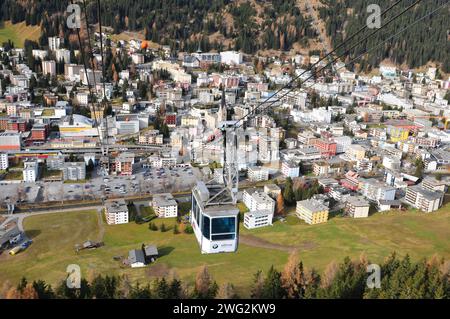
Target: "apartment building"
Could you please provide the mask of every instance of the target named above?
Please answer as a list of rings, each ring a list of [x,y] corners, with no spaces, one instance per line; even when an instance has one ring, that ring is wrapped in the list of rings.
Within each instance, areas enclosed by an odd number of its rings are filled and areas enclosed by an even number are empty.
[[[56,65],[55,61],[51,60],[49,61],[42,61],[42,71],[44,75],[48,75],[52,76],[56,75]]]
[[[383,159],[382,164],[386,169],[393,170],[399,170],[401,166],[401,160],[397,158],[390,156],[384,156]]]
[[[329,158],[337,154],[337,143],[331,140],[325,139],[319,139],[315,141],[314,146],[319,149],[320,153],[322,157]]]
[[[345,178],[340,181],[341,185],[346,188],[351,190],[355,191],[359,189],[359,181],[360,177],[359,174],[353,171],[350,171],[345,174]]]
[[[62,164],[63,180],[70,180],[74,181],[81,180],[85,180],[86,178],[86,169],[85,162],[66,162]]]
[[[327,222],[328,218],[329,208],[321,202],[317,200],[309,199],[307,200],[299,201],[297,202],[296,213],[299,218],[303,220],[308,224],[312,225]]]
[[[446,192],[449,184],[447,180],[443,180],[439,181],[432,177],[425,177],[422,182],[422,187],[426,189],[431,191],[435,191]]]
[[[364,159],[357,160],[356,165],[356,170],[360,172],[368,172],[372,171],[373,167],[373,162],[370,160],[366,158],[362,158]]]
[[[345,200],[349,198],[351,194],[351,192],[349,189],[339,185],[337,186],[331,186],[329,189],[329,196],[334,199],[338,202],[345,202]]]
[[[165,193],[163,194],[154,195],[151,204],[154,210],[156,215],[161,218],[170,218],[177,217],[178,212],[177,207],[177,203],[171,193]]]
[[[255,188],[253,188],[244,190],[243,195],[243,202],[251,212],[258,211],[270,211],[273,215],[275,208],[275,200],[271,198],[268,194]]]
[[[253,182],[266,181],[269,179],[269,171],[266,169],[262,167],[249,167],[247,173],[248,175],[248,179]]]
[[[132,153],[122,153],[116,157],[115,162],[116,172],[120,174],[121,175],[132,175],[133,171],[134,158],[134,154]]]
[[[0,150],[6,151],[11,150],[20,150],[22,145],[22,136],[20,133],[4,132],[0,134]]]
[[[9,165],[8,156],[8,154],[4,153],[0,153],[0,170],[4,170],[8,169]]]
[[[416,185],[407,188],[406,192],[405,201],[409,204],[416,208],[428,213],[438,210],[442,206],[444,195],[444,193],[439,191],[431,191],[422,187],[421,185]]]
[[[362,197],[360,196],[352,196],[348,198],[347,199],[345,205],[345,209],[344,209],[348,216],[352,217],[353,218],[364,218],[368,217],[369,213],[370,206],[369,202]]]
[[[143,164],[144,169],[145,168],[151,167],[158,168],[167,168],[175,166],[177,164],[177,160],[176,158],[166,154],[161,154],[161,156],[151,156],[147,158],[147,163],[149,164]]]
[[[315,141],[319,139],[310,131],[306,131],[298,133],[297,138],[298,142],[302,144],[309,145],[314,145]]]
[[[122,199],[116,199],[118,200],[113,200],[105,203],[105,214],[106,220],[108,225],[112,225],[123,224],[128,223],[129,219],[129,215],[128,208],[124,200]]]
[[[258,147],[259,151],[259,159],[264,163],[275,162],[279,160],[279,140],[278,136],[271,136],[263,135],[259,137],[259,143]]]
[[[292,161],[283,161],[282,164],[281,171],[284,176],[294,178],[299,176],[299,165]]]
[[[183,116],[181,119],[181,126],[192,127],[197,127],[199,123],[199,118],[195,116],[191,116],[187,115],[188,116]]]
[[[55,37],[48,37],[49,50],[54,51],[60,48],[61,42],[62,39],[59,37],[53,36]]]
[[[281,193],[281,189],[278,185],[274,184],[268,184],[264,185],[264,192],[270,196],[271,198],[276,199]]]
[[[247,229],[251,229],[263,227],[267,226],[272,225],[273,215],[274,214],[267,210],[264,210],[260,211],[248,212],[244,214],[244,225]]]
[[[31,130],[31,139],[34,141],[44,141],[47,139],[48,131],[48,126],[43,124],[34,124]]]
[[[333,163],[335,164],[329,164],[328,162],[324,161],[320,161],[318,162],[314,162],[313,165],[313,173],[317,176],[325,176],[331,174],[337,174],[341,173],[342,169],[342,168],[339,164]]]
[[[350,145],[352,145],[352,138],[348,136],[338,136],[333,138],[333,139],[336,143],[336,154],[345,153]]]
[[[26,182],[34,182],[37,180],[38,174],[38,162],[34,160],[24,161],[23,177],[23,181]]]
[[[375,179],[361,179],[361,188],[360,190],[361,194],[370,200],[377,202],[381,200],[395,200],[396,188],[387,185],[383,182],[379,181]]]
[[[139,135],[139,144],[159,145],[162,145],[163,143],[163,134],[160,134],[159,130],[152,130],[148,131]]]
[[[364,158],[365,156],[366,149],[363,146],[354,144],[347,147],[346,154],[351,160],[360,160]]]

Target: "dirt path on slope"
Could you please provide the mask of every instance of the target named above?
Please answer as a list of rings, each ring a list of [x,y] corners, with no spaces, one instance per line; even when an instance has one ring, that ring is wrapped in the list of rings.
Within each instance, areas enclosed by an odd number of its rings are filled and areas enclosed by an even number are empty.
[[[239,238],[239,242],[242,244],[254,247],[269,249],[273,249],[283,251],[290,253],[291,253],[297,250],[299,248],[292,246],[284,245],[272,243],[265,240],[252,235],[240,235]]]

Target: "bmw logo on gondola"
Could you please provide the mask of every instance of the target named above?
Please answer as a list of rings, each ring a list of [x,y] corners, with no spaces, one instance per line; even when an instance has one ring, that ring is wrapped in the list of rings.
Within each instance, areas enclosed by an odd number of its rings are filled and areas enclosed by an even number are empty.
[[[218,244],[213,244],[212,247],[213,249],[217,249],[218,248]]]

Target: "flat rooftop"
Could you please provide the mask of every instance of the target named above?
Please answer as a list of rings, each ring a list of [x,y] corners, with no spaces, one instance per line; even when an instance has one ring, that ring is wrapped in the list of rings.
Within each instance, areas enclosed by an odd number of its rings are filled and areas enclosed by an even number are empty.
[[[105,206],[107,210],[107,213],[116,213],[121,212],[128,211],[128,208],[124,200],[123,199],[119,199],[117,200],[109,201],[105,203]]]

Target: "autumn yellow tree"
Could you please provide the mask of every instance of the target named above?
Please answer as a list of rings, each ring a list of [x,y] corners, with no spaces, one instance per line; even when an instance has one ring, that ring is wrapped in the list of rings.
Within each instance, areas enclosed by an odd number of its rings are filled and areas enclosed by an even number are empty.
[[[282,194],[278,194],[276,204],[276,215],[283,215],[284,213],[284,200]]]
[[[213,281],[211,276],[206,266],[203,266],[199,271],[196,276],[194,296],[201,299],[208,299],[213,298],[216,296],[218,288],[216,283]]]
[[[237,294],[236,293],[233,285],[229,283],[224,283],[226,284],[221,285],[217,293],[216,299],[235,299],[237,298]]]
[[[8,290],[5,296],[5,299],[38,299],[38,296],[36,291],[33,287],[33,285],[29,283],[24,288],[20,290],[16,288],[13,287]]]

